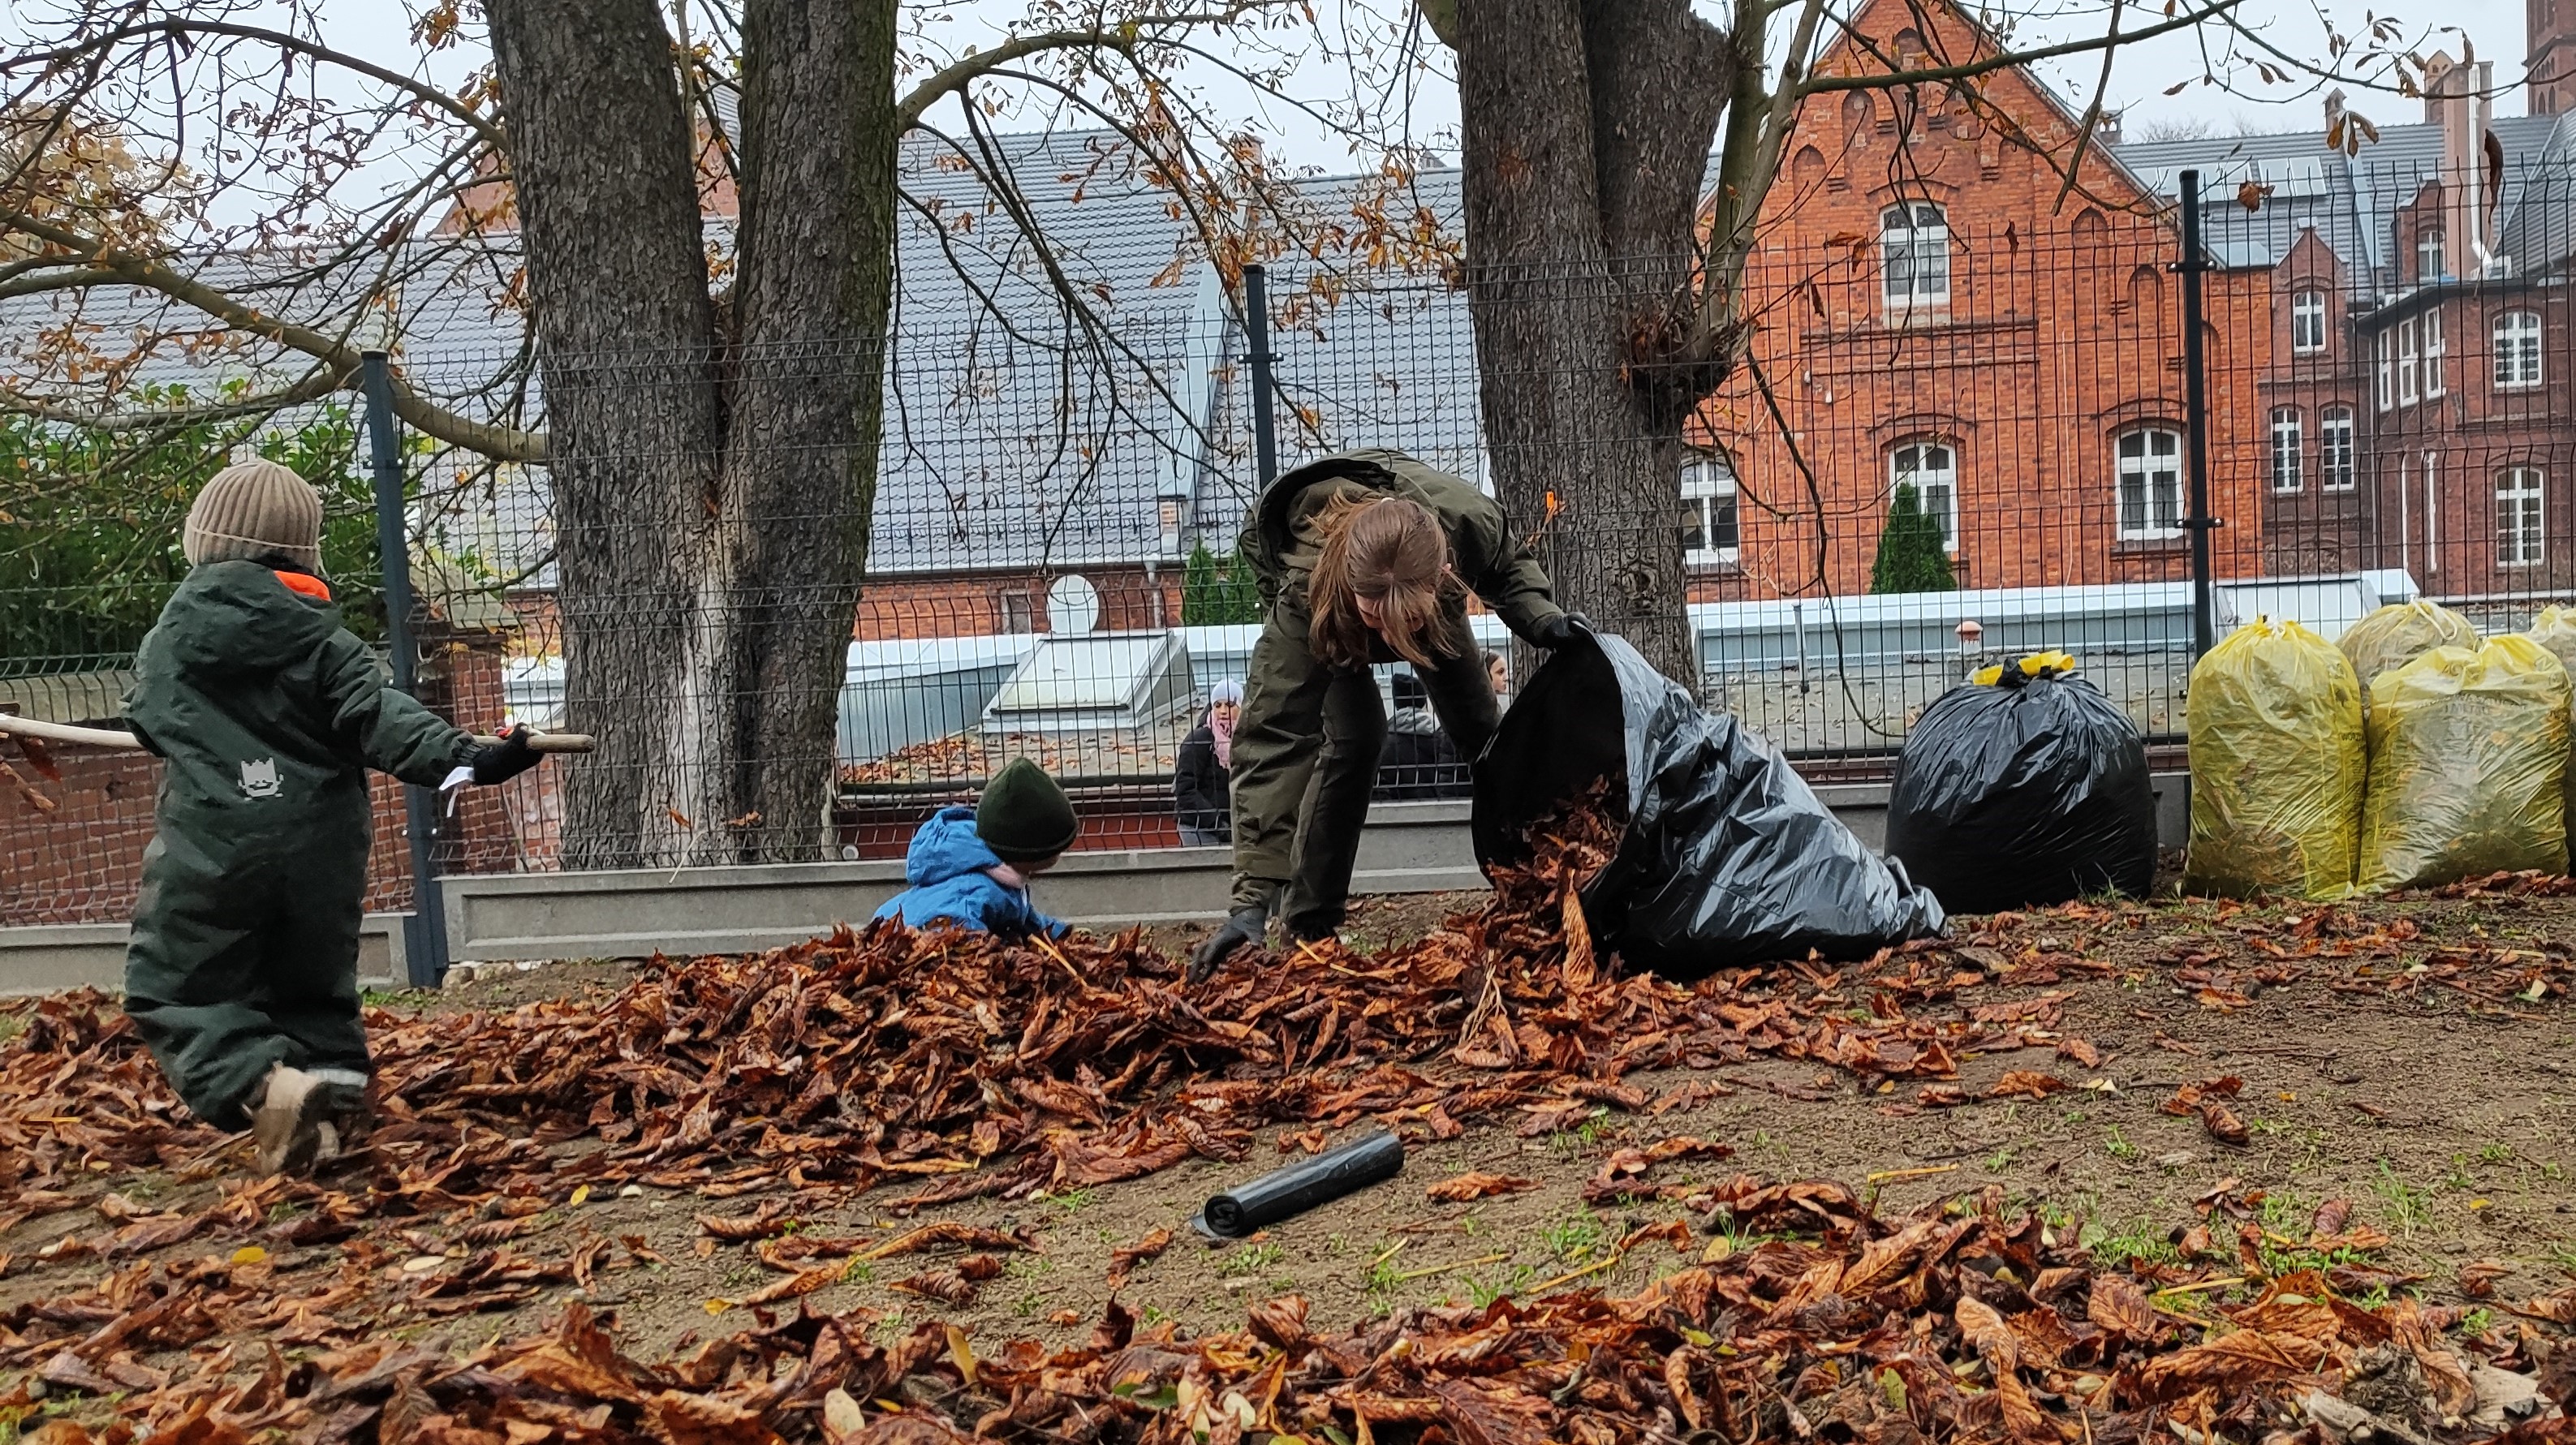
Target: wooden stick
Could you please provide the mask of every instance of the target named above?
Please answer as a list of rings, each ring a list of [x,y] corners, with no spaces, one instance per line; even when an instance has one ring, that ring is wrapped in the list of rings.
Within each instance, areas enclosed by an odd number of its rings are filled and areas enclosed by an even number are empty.
[[[1527,1286],[1522,1293],[1524,1297],[1535,1297],[1548,1290],[1601,1271],[1614,1267],[1624,1259],[1624,1253],[1614,1253],[1594,1263]]]
[[[1873,1172],[1865,1176],[1865,1182],[1872,1185],[1935,1176],[1957,1172],[1961,1166],[1954,1164],[1939,1165]]]
[[[8,714],[0,714],[0,733],[8,733],[71,746],[84,746],[139,752],[143,745],[132,732],[121,729],[98,729],[50,722]],[[531,748],[538,753],[586,753],[595,750],[596,738],[585,734],[536,732],[529,738]],[[475,734],[472,739],[479,745],[494,745],[501,740],[493,735]]]
[[[2237,1276],[2214,1279],[2152,1292],[2150,1298],[2162,1298],[2179,1295],[2198,1293],[2227,1288],[2247,1283],[2247,1276]]]

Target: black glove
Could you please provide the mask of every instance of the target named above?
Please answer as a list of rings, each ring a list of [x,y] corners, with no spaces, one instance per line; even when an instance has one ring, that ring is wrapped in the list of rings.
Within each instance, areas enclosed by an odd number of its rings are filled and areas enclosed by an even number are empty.
[[[1582,614],[1575,612],[1559,612],[1541,619],[1532,626],[1526,640],[1540,648],[1554,650],[1574,643],[1579,631],[1587,632],[1591,629],[1588,621]]]
[[[1199,983],[1211,976],[1229,955],[1246,946],[1259,947],[1266,932],[1269,911],[1260,905],[1249,905],[1235,910],[1221,927],[1193,951],[1188,976],[1189,983]]]
[[[536,766],[542,756],[530,745],[531,731],[524,723],[500,735],[498,742],[476,748],[469,760],[474,782],[479,785],[499,784]]]

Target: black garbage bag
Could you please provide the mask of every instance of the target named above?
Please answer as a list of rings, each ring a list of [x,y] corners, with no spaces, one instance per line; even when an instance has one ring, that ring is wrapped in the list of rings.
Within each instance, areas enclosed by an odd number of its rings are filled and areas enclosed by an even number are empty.
[[[1729,715],[1709,713],[1619,638],[1589,637],[1553,652],[1511,706],[1476,768],[1472,839],[1487,869],[1528,859],[1527,832],[1608,779],[1612,801],[1625,804],[1625,825],[1618,851],[1582,895],[1595,941],[1636,967],[1686,979],[1721,968],[1804,958],[1812,950],[1841,961],[1941,931],[1945,918],[1939,901],[1861,843],[1825,806],[1774,747]]]
[[[2156,809],[2142,737],[2125,712],[2089,682],[2069,674],[2071,661],[2033,659],[2038,668],[2006,667],[1943,694],[1919,717],[1903,748],[1892,785],[1887,836],[1889,851],[1954,912],[1981,913],[2059,903],[2109,891],[2142,897],[2152,887],[2157,861]]]

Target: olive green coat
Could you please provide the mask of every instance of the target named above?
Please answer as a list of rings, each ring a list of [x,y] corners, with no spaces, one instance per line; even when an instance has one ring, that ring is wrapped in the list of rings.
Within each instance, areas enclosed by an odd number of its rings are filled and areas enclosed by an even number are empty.
[[[1383,748],[1387,720],[1370,669],[1330,667],[1310,647],[1307,585],[1319,550],[1311,521],[1332,496],[1363,488],[1413,500],[1433,511],[1448,538],[1452,568],[1520,637],[1560,611],[1544,571],[1514,534],[1500,506],[1464,481],[1395,451],[1361,451],[1323,458],[1279,477],[1258,499],[1239,548],[1255,570],[1269,612],[1250,662],[1230,767],[1235,849],[1234,906],[1276,908],[1294,938],[1329,936],[1340,925],[1361,830]],[[1468,625],[1463,599],[1443,621],[1445,657],[1422,678],[1433,707],[1464,758],[1478,756],[1499,720],[1498,705]]]
[[[272,570],[252,561],[200,565],[186,576],[141,646],[124,716],[141,741],[166,762],[128,953],[125,1006],[184,1102],[201,1118],[223,1129],[246,1126],[245,1106],[272,1064],[367,1069],[355,974],[371,826],[366,769],[433,787],[473,752],[471,738],[388,685],[374,655],[342,625],[335,606],[292,593]]]

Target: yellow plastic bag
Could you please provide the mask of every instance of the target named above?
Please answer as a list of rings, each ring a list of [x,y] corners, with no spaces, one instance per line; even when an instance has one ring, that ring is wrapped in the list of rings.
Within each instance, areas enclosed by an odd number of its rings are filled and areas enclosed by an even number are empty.
[[[2339,645],[2353,667],[2364,693],[2381,673],[2399,668],[2437,647],[2452,646],[2475,650],[2481,641],[2473,626],[2462,615],[2424,599],[2401,604],[2390,604],[2374,610],[2345,631]]]
[[[2499,871],[2535,869],[2559,874],[2567,868],[2564,789],[2570,740],[2571,682],[2558,658],[2527,636],[2507,635],[2475,649],[2440,647],[2373,682],[2368,727],[2370,766],[2358,881],[2365,890],[2437,885]]]
[[[2076,659],[2062,650],[2027,655],[2011,667],[2025,677],[2068,676],[2079,670]],[[1995,664],[1976,670],[1969,679],[1973,685],[1992,686],[2000,682],[2006,670],[2004,664]]]
[[[2543,610],[2535,620],[2528,634],[2538,644],[2552,653],[2571,673],[2571,682],[2576,684],[2576,611],[2552,606]],[[2563,794],[2571,836],[2576,836],[2576,757],[2571,757],[2566,786]],[[2576,843],[2571,843],[2571,862],[2576,862]],[[2576,726],[2576,718],[2571,718],[2571,726]]]
[[[2344,654],[2298,623],[2257,621],[2221,640],[2191,671],[2187,701],[2188,752],[2192,779],[2187,885],[2192,891],[2241,896],[2278,892],[2322,899],[2343,896],[2352,887],[2366,760],[2358,683]]]

